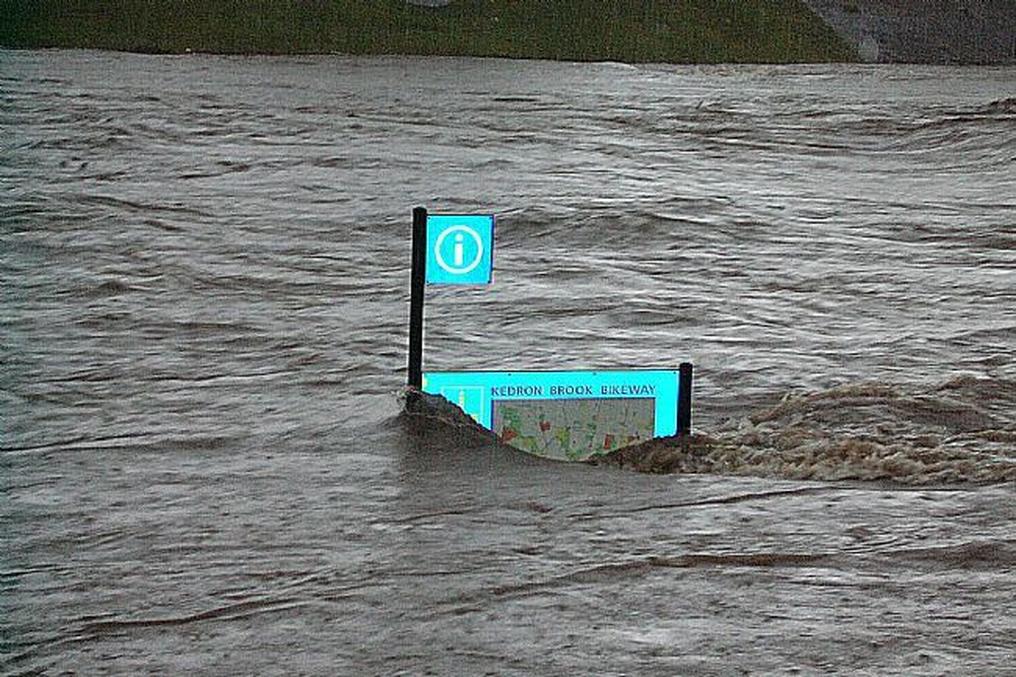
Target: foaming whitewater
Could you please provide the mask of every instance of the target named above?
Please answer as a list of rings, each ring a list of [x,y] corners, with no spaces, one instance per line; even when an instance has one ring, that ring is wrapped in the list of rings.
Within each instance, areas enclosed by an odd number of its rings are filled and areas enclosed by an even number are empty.
[[[1016,622],[1016,286],[1016,73],[1012,69],[891,66],[632,66],[471,59],[161,56],[64,51],[0,52],[0,674],[640,674],[1000,674],[1011,669]],[[618,369],[696,364],[693,435],[659,440],[583,463],[552,462],[503,445],[449,403],[399,389],[405,381],[410,212],[418,204],[437,212],[497,213],[494,283],[486,288],[427,290],[425,370]]]
[[[959,377],[928,391],[876,383],[849,385],[814,393],[789,393],[779,403],[709,431],[654,440],[590,458],[587,463],[654,473],[699,473],[741,475],[793,480],[878,480],[908,485],[1012,482],[1016,477],[1016,382],[991,382],[970,377]],[[504,454],[519,454],[444,398],[408,390],[403,393],[406,416],[427,428],[434,444],[461,447],[498,446]]]

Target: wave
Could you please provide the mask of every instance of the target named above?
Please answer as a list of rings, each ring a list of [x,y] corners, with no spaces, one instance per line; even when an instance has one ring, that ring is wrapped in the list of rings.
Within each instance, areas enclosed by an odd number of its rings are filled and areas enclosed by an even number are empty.
[[[789,394],[774,406],[760,409],[742,420],[731,422],[714,431],[656,439],[588,459],[587,464],[617,467],[647,473],[699,473],[755,476],[780,479],[834,481],[848,480],[885,481],[909,485],[991,483],[1016,481],[1016,380],[960,377],[934,387],[921,389],[878,382],[856,383],[813,393]],[[432,445],[443,447],[499,446],[512,455],[525,453],[500,443],[494,434],[479,426],[456,406],[440,397],[407,390],[405,412],[418,425],[423,425]]]
[[[1016,97],[1008,97],[1006,98],[998,99],[984,106],[984,112],[989,113],[1001,113],[1016,114]]]

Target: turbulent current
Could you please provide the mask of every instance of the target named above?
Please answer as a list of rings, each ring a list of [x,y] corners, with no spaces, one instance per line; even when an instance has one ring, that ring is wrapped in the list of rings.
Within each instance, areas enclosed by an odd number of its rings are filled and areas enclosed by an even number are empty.
[[[0,53],[0,669],[5,674],[712,674],[795,673],[1016,674],[1016,69],[897,66],[643,66],[423,58],[149,56],[58,51]],[[680,442],[657,441],[588,463],[553,463],[498,444],[445,405],[404,408],[410,212],[418,204],[444,212],[493,212],[498,218],[493,286],[428,289],[425,367],[438,370],[696,367],[694,433]]]

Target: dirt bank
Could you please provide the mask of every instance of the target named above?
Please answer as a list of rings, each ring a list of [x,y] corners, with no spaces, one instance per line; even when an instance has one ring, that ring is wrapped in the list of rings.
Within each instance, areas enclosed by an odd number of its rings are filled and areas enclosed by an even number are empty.
[[[631,1],[573,0],[569,3],[535,0],[414,0],[413,4],[397,0],[141,0],[0,0],[0,48],[84,48],[154,53],[200,52],[249,54],[330,53],[355,54],[404,54],[554,59],[558,60],[695,63],[784,63],[853,61],[856,54],[836,33],[801,1],[757,2],[701,0],[657,0]]]
[[[804,0],[807,4],[845,39],[857,48],[862,59],[869,62],[940,63],[1016,65],[1016,3],[1011,0]]]

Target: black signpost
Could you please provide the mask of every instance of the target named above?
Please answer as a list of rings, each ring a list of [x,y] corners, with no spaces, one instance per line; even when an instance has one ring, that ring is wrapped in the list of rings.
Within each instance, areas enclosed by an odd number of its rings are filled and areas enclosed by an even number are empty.
[[[693,364],[686,362],[680,364],[679,374],[677,429],[680,436],[691,432],[691,404],[693,373]]]
[[[421,206],[413,209],[410,311],[408,366],[408,385],[417,389],[422,389],[422,361],[423,339],[424,304],[426,269],[427,224],[427,210]]]

